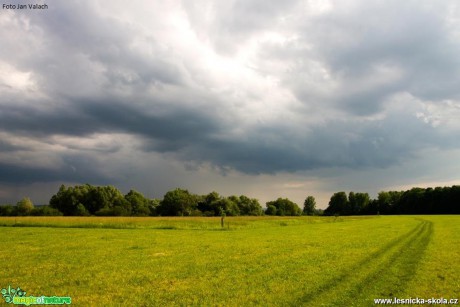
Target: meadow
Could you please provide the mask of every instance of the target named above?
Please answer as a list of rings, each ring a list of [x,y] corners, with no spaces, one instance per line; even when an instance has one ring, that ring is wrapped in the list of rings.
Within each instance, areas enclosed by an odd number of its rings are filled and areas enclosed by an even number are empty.
[[[75,306],[239,306],[369,306],[374,305],[374,298],[458,298],[460,291],[460,216],[440,216],[309,217],[226,217],[224,229],[220,225],[220,218],[176,218],[46,217],[0,217],[1,246],[0,251],[1,270],[0,287],[21,287],[28,295],[70,296]]]

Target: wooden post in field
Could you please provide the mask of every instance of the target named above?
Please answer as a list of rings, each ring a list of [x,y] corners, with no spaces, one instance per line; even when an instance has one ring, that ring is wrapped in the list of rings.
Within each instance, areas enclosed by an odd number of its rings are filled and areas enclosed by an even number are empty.
[[[221,216],[221,228],[224,228],[224,219],[226,215],[225,212],[221,206],[220,210]]]

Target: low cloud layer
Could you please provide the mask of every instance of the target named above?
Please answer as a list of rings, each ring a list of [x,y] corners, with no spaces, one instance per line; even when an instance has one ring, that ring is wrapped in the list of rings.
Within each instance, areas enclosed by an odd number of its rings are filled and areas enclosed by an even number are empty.
[[[349,1],[334,3],[327,1],[228,1],[224,3],[201,0],[157,2],[143,1],[126,2],[71,1],[51,3],[45,12],[1,10],[0,92],[0,198],[9,201],[17,196],[12,187],[61,182],[105,184],[114,183],[126,188],[140,183],[146,194],[155,181],[155,193],[160,194],[176,186],[206,186],[210,178],[223,178],[220,185],[210,188],[236,194],[239,187],[231,177],[253,182],[252,196],[264,198],[263,183],[279,177],[280,193],[290,196],[292,186],[305,188],[307,194],[322,193],[330,183],[331,171],[348,173],[353,180],[347,186],[377,189],[393,185],[391,176],[371,187],[359,183],[359,173],[380,175],[387,170],[396,168],[407,173],[416,161],[439,160],[422,175],[418,173],[400,185],[455,180],[445,166],[458,170],[458,162],[440,159],[460,149],[458,138],[460,111],[460,30],[459,7],[456,1],[379,2]],[[290,175],[298,179],[294,182],[285,182]],[[193,185],[185,180],[195,174]],[[297,184],[299,177],[310,185]]]

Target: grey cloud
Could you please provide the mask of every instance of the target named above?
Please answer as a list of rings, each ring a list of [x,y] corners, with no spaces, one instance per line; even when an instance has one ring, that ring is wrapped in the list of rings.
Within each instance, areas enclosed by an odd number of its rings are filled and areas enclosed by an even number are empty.
[[[87,135],[97,131],[95,123],[83,113],[77,113],[68,106],[64,105],[53,110],[47,109],[40,110],[33,106],[2,106],[2,111],[0,114],[0,129],[26,135],[34,136],[42,136],[58,134],[71,135]]]
[[[403,74],[402,79],[395,79],[392,88],[383,88],[386,94],[398,91],[407,91],[422,99],[446,99],[459,97],[458,87],[460,80],[458,76],[460,71],[460,63],[457,55],[460,50],[459,42],[452,40],[448,29],[443,4],[435,7],[426,7],[427,2],[412,2],[396,3],[391,1],[378,4],[367,2],[363,2],[352,12],[343,13],[340,9],[319,19],[311,26],[316,30],[314,36],[314,46],[332,71],[343,74],[345,78],[350,78],[354,81],[356,76],[363,79],[374,78],[373,67],[379,65],[399,68]],[[383,104],[381,89],[377,88],[368,98],[368,104]],[[360,113],[360,103],[353,109]],[[311,34],[306,33],[307,39],[311,39]],[[360,93],[355,100],[361,100]]]
[[[303,10],[291,11],[294,17],[289,29],[295,39],[282,44],[265,43],[261,45],[259,62],[261,70],[268,74],[272,73],[279,78],[283,85],[291,89],[298,99],[306,105],[321,105],[344,110],[353,115],[366,116],[379,113],[384,109],[387,98],[396,93],[407,92],[423,100],[459,99],[460,82],[460,61],[458,56],[460,49],[460,42],[455,38],[455,30],[447,18],[449,7],[453,2],[444,0],[442,5],[427,1],[417,2],[404,2],[388,1],[384,2],[352,1],[335,3],[332,10],[317,16],[308,16]],[[286,71],[271,71],[269,64],[274,61],[285,63]],[[329,78],[325,79],[312,63],[327,72]],[[318,89],[323,87],[329,91],[318,96]],[[383,79],[381,84],[371,82]],[[279,27],[282,32],[287,29]],[[317,81],[310,84],[311,79]]]
[[[95,133],[122,132],[142,137],[146,142],[141,150],[173,153],[178,158],[185,161],[210,162],[216,166],[233,168],[239,171],[253,174],[314,169],[334,166],[354,168],[367,167],[385,167],[397,162],[424,146],[429,146],[432,139],[436,137],[435,129],[412,116],[404,119],[404,115],[391,114],[386,120],[356,122],[352,120],[339,120],[310,128],[304,134],[295,127],[272,124],[268,126],[259,125],[256,129],[247,131],[244,138],[231,138],[225,132],[228,124],[217,120],[198,110],[183,108],[162,110],[156,114],[123,102],[105,101],[79,101],[72,104],[76,108],[67,114],[58,110],[54,113],[39,114],[23,110],[23,114],[16,111],[17,117],[12,116],[13,112],[2,113],[5,117],[1,118],[2,128],[30,134],[53,135],[78,135],[83,136]],[[407,139],[411,139],[411,143],[406,145]],[[79,114],[73,117],[68,114]]]
[[[67,135],[86,136],[94,133],[123,132],[139,135],[149,138],[167,142],[169,145],[176,143],[172,148],[179,146],[188,142],[192,143],[219,129],[217,121],[203,111],[184,108],[159,108],[158,114],[149,110],[149,105],[137,108],[130,102],[85,100],[77,100],[65,103],[63,108],[51,110],[38,110],[32,107],[16,106],[3,107],[0,117],[0,128],[6,131],[14,131],[31,135]],[[151,105],[155,106],[154,100]]]
[[[442,6],[438,6],[428,9],[418,2],[406,2],[402,3],[393,1],[374,3],[362,1],[356,1],[354,10],[346,10],[347,3],[341,3],[330,13],[315,19],[309,26],[316,27],[317,32],[305,33],[307,39],[313,38],[316,46],[320,48],[329,64],[336,70],[344,70],[350,73],[357,73],[366,72],[369,64],[378,61],[392,61],[421,63],[426,60],[435,60],[440,46],[448,43],[446,34],[444,15],[439,12]]]
[[[1,55],[14,67],[22,71],[31,71],[42,97],[22,97],[20,90],[0,100],[0,130],[11,135],[24,135],[39,142],[60,144],[53,136],[89,137],[98,133],[108,134],[123,133],[139,141],[138,147],[129,149],[133,159],[145,154],[163,154],[182,163],[210,164],[224,171],[229,169],[248,174],[276,174],[284,172],[313,171],[330,168],[365,169],[388,168],[418,156],[427,148],[459,148],[455,128],[448,131],[433,127],[417,118],[418,107],[405,100],[400,101],[406,108],[391,109],[392,97],[403,92],[419,100],[459,99],[460,87],[458,51],[459,43],[447,28],[442,4],[427,10],[416,2],[367,2],[339,3],[329,12],[315,16],[307,14],[300,2],[235,1],[226,3],[183,1],[192,29],[220,53],[230,58],[253,38],[254,46],[255,78],[273,77],[278,80],[280,89],[294,96],[302,106],[296,109],[281,99],[277,102],[288,115],[257,122],[258,114],[247,114],[246,100],[217,94],[205,84],[196,84],[198,79],[182,64],[195,58],[176,51],[173,46],[166,46],[152,34],[140,33],[134,24],[99,15],[90,2],[69,2],[55,3],[54,9],[46,14],[30,14],[31,27],[27,30],[23,23],[17,30],[32,47],[33,51],[21,51],[12,38],[6,39]],[[56,169],[18,165],[5,159],[0,160],[0,183],[24,184],[41,181],[110,182],[117,179],[107,175],[97,157],[101,151],[67,143],[67,149],[74,153],[56,153],[63,166]],[[294,39],[279,43],[257,41],[258,36],[263,30],[292,34]],[[7,140],[0,140],[0,152],[14,153],[28,149]],[[125,149],[124,145],[115,144],[102,149],[103,153],[115,156]],[[241,97],[263,98],[268,96],[249,86]],[[150,52],[132,46],[138,34],[147,43]],[[228,93],[239,90],[237,84],[222,85]],[[205,15],[200,4],[209,8],[209,20]],[[220,72],[213,74],[205,70],[199,72],[217,78]],[[252,116],[255,120],[248,125],[245,119]],[[236,127],[242,130],[237,136],[233,133]],[[151,18],[162,18],[162,11]],[[330,76],[323,79],[322,70]],[[244,107],[240,109],[231,107],[238,104]]]
[[[166,151],[176,150],[188,145],[196,142],[219,129],[219,125],[216,120],[211,117],[201,110],[196,110],[184,108],[178,109],[173,108],[164,110],[160,110],[160,114],[150,113],[149,115],[148,109],[137,109],[124,103],[112,103],[104,104],[99,103],[89,104],[80,104],[85,114],[90,115],[102,128],[110,130],[117,130],[139,135],[154,141],[155,145],[155,150]]]
[[[5,43],[0,54],[23,71],[31,71],[41,90],[53,95],[76,96],[84,96],[104,95],[115,91],[134,92],[145,91],[147,87],[156,84],[183,85],[185,81],[183,70],[171,55],[171,50],[164,46],[152,35],[142,33],[142,39],[148,50],[133,47],[138,36],[138,29],[133,25],[99,14],[91,1],[72,2],[54,3],[50,11],[44,14],[28,14],[23,12],[30,21],[30,26],[25,23],[18,22],[16,35],[21,36],[25,43],[35,50],[33,54],[24,51],[16,52],[21,47],[14,41],[10,40]]]
[[[14,142],[11,142],[7,140],[4,140],[0,139],[0,152],[15,152],[21,150],[27,150],[27,147],[19,145],[14,144]]]
[[[355,122],[347,120],[339,120],[311,128],[305,133],[272,127],[261,127],[256,131],[250,131],[244,140],[238,139],[229,140],[209,138],[205,144],[197,143],[177,152],[180,159],[202,162],[210,161],[224,171],[229,168],[245,173],[253,174],[287,172],[294,172],[304,170],[312,170],[331,167],[341,167],[353,169],[376,168],[383,168],[400,163],[417,156],[417,151],[429,146],[443,146],[443,140],[433,140],[437,136],[436,132],[432,127],[417,120],[415,116],[406,118],[394,114],[385,120]]]
[[[39,182],[53,182],[57,181],[72,182],[91,182],[101,184],[108,184],[113,182],[112,178],[105,175],[94,167],[94,161],[89,160],[81,157],[72,157],[68,156],[63,158],[65,163],[62,167],[54,168],[39,166],[34,167],[22,165],[13,164],[6,162],[0,162],[0,183],[11,185],[21,185]]]

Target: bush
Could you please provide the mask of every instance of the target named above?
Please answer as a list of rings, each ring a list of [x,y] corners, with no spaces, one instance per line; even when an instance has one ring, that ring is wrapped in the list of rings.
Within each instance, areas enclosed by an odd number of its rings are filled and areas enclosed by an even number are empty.
[[[17,213],[17,215],[21,216],[25,216],[30,215],[32,211],[34,208],[34,206],[30,198],[25,197],[17,203],[16,207]]]
[[[15,206],[9,205],[4,205],[0,206],[0,216],[13,216],[17,215],[17,208]]]
[[[32,210],[30,215],[35,216],[62,216],[63,214],[63,213],[56,209],[49,206],[39,206],[41,207],[36,207]]]
[[[127,209],[120,206],[114,206],[116,207],[108,208],[103,208],[96,212],[96,215],[99,216],[130,216],[130,212]]]

